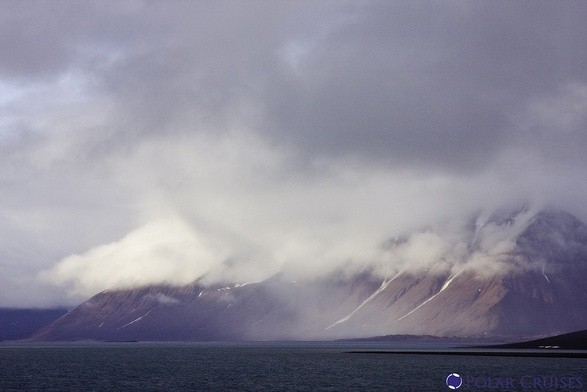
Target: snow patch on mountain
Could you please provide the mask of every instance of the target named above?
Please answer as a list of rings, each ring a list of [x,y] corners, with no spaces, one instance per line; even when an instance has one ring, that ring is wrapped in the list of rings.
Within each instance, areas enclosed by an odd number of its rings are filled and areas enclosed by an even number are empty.
[[[117,328],[117,329],[121,329],[131,325],[137,322],[142,320],[143,319],[151,313],[153,309],[151,309],[146,313],[139,317],[126,324],[122,325],[122,326]]]
[[[417,306],[412,310],[403,316],[397,319],[397,321],[400,321],[405,318],[412,314],[426,304],[431,301],[435,298],[441,293],[449,287],[449,286],[452,282],[461,272],[459,272],[453,276],[448,278],[439,291],[423,302]]]

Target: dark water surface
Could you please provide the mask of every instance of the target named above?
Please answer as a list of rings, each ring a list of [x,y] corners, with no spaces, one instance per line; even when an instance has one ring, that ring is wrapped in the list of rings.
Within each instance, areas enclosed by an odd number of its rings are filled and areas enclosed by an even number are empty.
[[[464,382],[459,391],[492,391],[501,390],[540,391],[587,390],[587,359],[567,358],[535,358],[400,354],[354,354],[347,351],[372,350],[373,346],[358,346],[346,343],[315,344],[299,343],[231,344],[132,343],[19,344],[0,343],[0,391],[436,391],[450,391],[445,382],[447,375],[456,372],[463,377]],[[508,379],[512,380],[511,387],[506,388]]]

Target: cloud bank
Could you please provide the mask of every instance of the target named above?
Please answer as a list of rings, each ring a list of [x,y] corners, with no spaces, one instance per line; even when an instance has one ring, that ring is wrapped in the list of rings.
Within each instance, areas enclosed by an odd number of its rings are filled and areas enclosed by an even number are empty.
[[[288,2],[284,3],[178,2],[162,4],[137,1],[87,3],[61,2],[3,3],[0,33],[0,191],[0,306],[23,306],[74,303],[104,289],[151,283],[186,283],[206,274],[208,280],[251,281],[282,271],[311,277],[338,268],[376,267],[386,271],[459,252],[456,240],[420,233],[394,257],[379,252],[386,240],[442,222],[456,227],[476,213],[525,204],[553,204],[587,220],[587,128],[586,6],[580,2],[487,3],[453,2]]]

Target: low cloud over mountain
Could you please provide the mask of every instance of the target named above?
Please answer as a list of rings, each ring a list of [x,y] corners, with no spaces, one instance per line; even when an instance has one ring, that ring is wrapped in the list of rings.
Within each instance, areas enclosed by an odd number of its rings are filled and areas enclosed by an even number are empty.
[[[587,310],[584,305],[587,300],[587,226],[570,214],[550,209],[532,214],[526,209],[510,215],[477,216],[469,227],[468,243],[458,252],[461,258],[454,262],[452,251],[438,252],[428,259],[420,259],[420,264],[407,263],[395,271],[382,274],[382,270],[338,271],[318,277],[295,278],[285,272],[255,283],[206,284],[204,279],[185,286],[150,286],[134,289],[105,291],[93,297],[35,335],[35,339],[48,340],[103,339],[108,340],[241,340],[324,339],[375,336],[394,334],[412,334],[484,338],[489,337],[519,338],[582,330],[587,324]],[[413,238],[389,242],[386,252],[408,254]],[[491,253],[486,251],[490,237]],[[482,235],[484,231],[492,232],[492,236]]]

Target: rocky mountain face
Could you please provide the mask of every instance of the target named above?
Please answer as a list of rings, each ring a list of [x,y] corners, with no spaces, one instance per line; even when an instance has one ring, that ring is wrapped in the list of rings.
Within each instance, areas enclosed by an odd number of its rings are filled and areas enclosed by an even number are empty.
[[[559,211],[543,211],[530,216],[526,209],[508,214],[476,217],[469,223],[458,252],[448,252],[431,264],[418,267],[404,266],[391,276],[384,276],[371,270],[350,276],[342,273],[304,281],[293,281],[280,274],[262,282],[231,284],[206,287],[197,282],[184,287],[154,286],[128,290],[106,291],[98,294],[34,335],[36,340],[182,340],[203,341],[305,339],[327,339],[402,334],[471,337],[498,336],[521,338],[575,331],[587,328],[587,226],[570,214]],[[409,244],[410,236],[386,244],[390,253]]]
[[[195,284],[181,287],[165,286],[153,286],[130,290],[104,291],[79,306],[68,314],[37,333],[35,339],[46,340],[96,339],[105,340],[193,340],[199,341],[266,340],[311,336],[327,327],[333,317],[342,317],[353,310],[367,296],[377,288],[379,282],[367,276],[360,276],[349,279],[340,278],[300,283],[284,279],[278,276],[259,283],[206,287]]]

